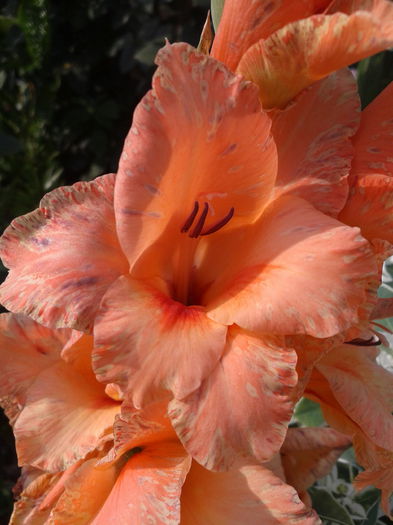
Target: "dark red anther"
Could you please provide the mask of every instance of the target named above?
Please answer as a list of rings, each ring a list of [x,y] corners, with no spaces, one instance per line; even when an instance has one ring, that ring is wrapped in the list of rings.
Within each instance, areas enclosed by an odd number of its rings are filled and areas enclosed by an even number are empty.
[[[209,205],[205,201],[204,206],[204,208],[197,223],[196,224],[193,230],[189,235],[190,238],[196,238],[200,235],[206,219],[209,209]]]
[[[199,234],[202,236],[203,235],[209,235],[218,231],[219,230],[229,222],[233,216],[234,212],[234,208],[232,207],[226,216],[222,219],[213,225],[207,230]]]
[[[199,209],[199,205],[197,201],[195,201],[193,210],[192,211],[190,215],[185,222],[181,229],[181,232],[184,233],[188,231],[192,225],[193,222],[197,214]]]
[[[350,345],[366,347],[374,346],[378,346],[382,344],[382,341],[375,335],[367,339],[365,339],[357,338],[350,341],[346,341],[345,344],[350,344]]]

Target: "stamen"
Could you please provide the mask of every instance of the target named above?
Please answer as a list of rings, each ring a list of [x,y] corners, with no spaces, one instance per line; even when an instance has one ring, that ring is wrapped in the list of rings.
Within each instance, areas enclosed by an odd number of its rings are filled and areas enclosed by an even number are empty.
[[[378,346],[382,344],[382,342],[379,338],[379,337],[375,335],[367,339],[356,338],[350,341],[345,342],[345,344],[350,344],[350,345],[366,347],[374,346]]]
[[[198,221],[195,226],[193,230],[189,235],[190,238],[197,238],[200,234],[204,225],[209,209],[209,205],[205,201],[204,206],[204,208]]]
[[[192,211],[190,215],[185,222],[181,229],[181,232],[184,233],[188,231],[192,225],[193,222],[197,214],[199,209],[199,205],[197,201],[195,201],[193,210]]]
[[[233,216],[234,212],[234,208],[232,207],[228,213],[223,219],[219,221],[204,232],[200,233],[201,237],[203,235],[209,235],[218,231],[219,230],[229,222]]]

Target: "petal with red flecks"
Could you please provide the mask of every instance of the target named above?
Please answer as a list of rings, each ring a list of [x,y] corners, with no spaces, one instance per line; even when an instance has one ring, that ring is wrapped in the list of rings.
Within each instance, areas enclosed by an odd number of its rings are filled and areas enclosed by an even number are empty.
[[[230,467],[239,456],[265,461],[269,460],[279,449],[284,439],[293,408],[289,398],[290,392],[296,383],[296,374],[295,370],[296,356],[294,351],[283,346],[282,338],[272,336],[260,338],[244,333],[240,329],[232,328],[229,333],[226,351],[219,363],[197,391],[181,401],[173,400],[169,406],[169,415],[176,432],[191,455],[208,469],[224,470]]]
[[[274,114],[272,132],[277,146],[279,161],[275,195],[290,194],[298,196],[310,202],[319,210],[335,217],[345,204],[348,194],[348,177],[353,156],[353,147],[350,139],[357,129],[360,121],[360,108],[355,79],[349,70],[344,69],[315,84],[303,92],[285,109]]]
[[[227,327],[209,319],[201,306],[186,306],[172,299],[157,288],[134,280],[129,277],[120,277],[105,295],[95,326],[95,340],[96,346],[93,356],[95,371],[100,380],[107,382],[120,382],[127,385],[134,405],[138,408],[147,401],[162,396],[162,389],[171,390],[174,396],[181,399],[199,387],[202,381],[215,366],[220,358],[225,346]]]
[[[389,2],[383,2],[386,9],[376,10],[371,12],[359,11],[349,15],[338,13],[331,15],[315,15],[303,20],[296,21],[278,30],[265,40],[261,40],[252,46],[242,58],[237,69],[239,73],[259,86],[263,108],[283,107],[303,89],[334,71],[340,69],[368,56],[393,46],[393,5]]]
[[[166,250],[172,252],[184,236],[180,231],[198,201],[201,210],[207,204],[209,209],[204,230],[208,230],[235,208],[235,214],[226,227],[230,229],[255,219],[269,198],[273,188],[277,165],[276,149],[270,131],[271,121],[261,109],[256,86],[233,74],[221,63],[185,44],[165,45],[157,55],[158,68],[153,80],[153,88],[136,108],[132,127],[127,137],[119,165],[115,191],[115,210],[119,239],[132,267],[141,254],[150,247],[160,258],[165,247],[156,242],[164,233],[170,237]]]
[[[375,259],[367,242],[360,236],[358,228],[350,228],[316,210],[311,204],[292,196],[285,196],[276,200],[267,208],[259,221],[238,233],[223,234],[212,245],[200,272],[208,283],[214,280],[202,299],[209,317],[219,322],[230,324],[235,323],[246,329],[260,333],[305,334],[321,338],[336,335],[358,321],[358,308],[369,300],[366,290],[370,280],[376,273]]]
[[[44,325],[55,327],[69,326],[83,330],[90,328],[101,297],[112,282],[120,275],[128,272],[128,264],[122,253],[116,237],[113,208],[114,174],[98,178],[91,182],[80,182],[72,186],[55,189],[43,198],[38,209],[14,220],[4,233],[0,243],[0,254],[4,263],[10,270],[8,277],[0,288],[1,301],[10,310],[27,314]]]
[[[212,472],[193,462],[183,488],[181,499],[181,525],[205,525],[209,524],[220,525],[255,525],[256,523],[266,525],[318,525],[321,523],[316,513],[301,502],[294,488],[286,484],[266,467],[257,465],[246,465],[228,472]]]

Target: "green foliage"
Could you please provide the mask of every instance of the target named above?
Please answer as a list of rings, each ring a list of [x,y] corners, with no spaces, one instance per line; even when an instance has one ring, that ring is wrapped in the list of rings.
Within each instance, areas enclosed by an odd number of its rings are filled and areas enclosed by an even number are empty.
[[[226,0],[211,0],[211,12],[215,31],[217,31],[220,20],[222,13],[225,1]]]

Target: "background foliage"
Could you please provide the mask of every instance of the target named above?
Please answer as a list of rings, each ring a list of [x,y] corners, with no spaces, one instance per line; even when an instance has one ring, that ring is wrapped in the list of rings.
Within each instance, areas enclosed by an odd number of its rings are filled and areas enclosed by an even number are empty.
[[[130,124],[134,107],[149,87],[154,68],[153,57],[166,38],[172,41],[187,41],[196,46],[210,0],[81,0],[75,3],[64,0],[4,0],[0,9],[0,150],[0,230],[4,229],[12,219],[35,208],[43,194],[57,186],[90,179],[100,174],[116,171],[118,158]],[[355,497],[350,483],[358,469],[349,450],[330,476],[313,488],[312,497],[326,524],[375,525],[378,521],[378,491],[367,491]],[[3,415],[0,419],[0,524],[7,523],[12,505],[11,489],[18,475],[12,435]],[[386,52],[364,61],[358,66],[359,82],[364,106],[393,78],[393,52]],[[299,408],[294,424],[324,424],[317,405],[304,402]],[[5,269],[0,266],[1,280],[5,275]],[[223,0],[216,0],[217,12]]]

